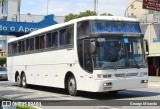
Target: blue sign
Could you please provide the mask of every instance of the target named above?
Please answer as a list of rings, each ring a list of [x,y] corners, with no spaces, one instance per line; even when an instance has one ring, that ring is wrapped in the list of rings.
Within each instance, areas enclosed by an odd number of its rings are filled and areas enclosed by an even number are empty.
[[[101,33],[105,32],[112,33],[119,33],[121,34],[126,33],[137,34],[141,34],[141,30],[138,22],[121,22],[105,21],[94,21],[93,24],[93,32],[96,33]]]
[[[129,43],[129,42],[128,38],[124,38],[124,43]]]
[[[29,22],[21,22],[5,21],[0,21],[0,35],[12,35],[19,36],[30,33],[30,32],[46,27],[56,24],[57,24],[57,22],[53,20],[54,16],[55,15],[47,15],[49,16],[45,16],[44,18],[45,19],[37,23]]]

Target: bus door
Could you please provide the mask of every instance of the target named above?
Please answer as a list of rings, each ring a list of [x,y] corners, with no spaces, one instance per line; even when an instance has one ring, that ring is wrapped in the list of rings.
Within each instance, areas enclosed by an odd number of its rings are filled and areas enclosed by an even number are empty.
[[[92,58],[91,47],[91,43],[89,39],[85,39],[84,41],[83,39],[83,67],[88,73],[92,73],[93,71],[93,63]]]

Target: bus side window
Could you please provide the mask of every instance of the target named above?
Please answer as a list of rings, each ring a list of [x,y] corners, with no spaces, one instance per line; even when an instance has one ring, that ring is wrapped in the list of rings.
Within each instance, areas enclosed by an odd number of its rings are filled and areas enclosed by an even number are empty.
[[[23,52],[21,50],[22,45],[21,47],[22,44],[21,43],[23,42],[19,41],[18,42],[18,53],[19,53]]]
[[[84,69],[90,72],[91,74],[93,72],[93,68],[92,59],[92,55],[90,51],[90,40],[84,40],[83,45],[84,43],[83,48],[83,61]]]
[[[39,36],[37,36],[36,38],[35,36],[35,41],[36,45],[35,43],[35,49],[37,50],[41,47],[38,45],[40,45],[39,41],[40,43]]]
[[[25,41],[23,41],[25,40],[21,41],[21,52],[25,52]]]
[[[81,67],[83,68],[84,64],[83,63],[83,41],[82,40],[78,40],[77,42],[78,56],[79,62]]]
[[[8,45],[8,54],[11,55],[12,53],[12,47],[10,43]]]
[[[34,50],[34,38],[32,38],[31,37],[29,46],[30,50]]]
[[[82,21],[84,22],[79,22],[78,25],[77,29],[78,37],[79,38],[85,37],[89,35],[90,31],[89,21]]]
[[[46,36],[46,48],[50,48],[52,45],[51,41],[52,41],[51,37],[52,39],[51,34],[52,33],[47,33]]]
[[[29,51],[30,50],[29,43],[29,39],[26,39],[26,51]]]
[[[43,36],[40,36],[40,49],[44,49],[45,47],[45,35],[41,35]]]
[[[24,49],[25,45],[24,40],[22,41],[18,41],[18,53],[20,53],[24,52],[25,47]]]
[[[62,29],[62,31],[61,29],[59,35],[60,37],[60,46],[62,46],[66,45],[66,29]]]
[[[54,47],[58,46],[58,32],[53,32],[52,35],[52,47]]]
[[[15,43],[12,43],[12,54],[18,53],[17,52],[17,42],[13,42]]]
[[[73,43],[73,41],[74,37],[73,39],[74,35],[74,30],[73,26],[69,26],[71,27],[67,27],[67,32],[66,41],[67,45],[72,45]]]

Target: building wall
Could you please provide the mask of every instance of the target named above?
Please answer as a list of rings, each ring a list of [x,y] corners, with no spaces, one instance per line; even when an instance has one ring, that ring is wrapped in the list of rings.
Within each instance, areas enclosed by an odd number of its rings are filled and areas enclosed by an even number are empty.
[[[8,0],[8,10],[7,15],[8,15],[7,19],[8,21],[12,21],[12,18],[17,16],[18,19],[18,9],[17,11],[18,7],[17,9],[18,5],[17,0]]]
[[[27,14],[22,14],[21,13],[20,18],[19,20],[18,9],[18,0],[3,0],[3,1],[2,3],[2,0],[0,0],[0,10],[1,8],[0,15],[0,20],[14,21],[27,22],[38,22],[42,21],[45,15],[33,15],[29,13]],[[4,36],[0,35],[0,50],[1,50],[5,51],[7,47],[7,43],[8,39],[13,38],[11,37],[16,37],[14,36]],[[66,17],[63,16],[55,16],[54,20],[58,22],[58,23],[62,23],[64,22],[64,18]],[[7,16],[5,18],[5,20],[3,16]],[[3,5],[1,4],[3,3]]]
[[[7,3],[8,5],[8,0],[4,0],[3,2],[2,13],[3,15],[7,15],[8,13],[8,7]]]
[[[127,15],[128,15],[128,17],[134,17],[134,18],[137,18],[140,19],[142,15],[147,13],[147,10],[144,9],[142,9],[142,2],[139,2],[139,1],[134,2],[135,0],[128,0],[128,6],[131,5],[130,7],[128,8],[128,14]],[[133,2],[134,2],[134,3]],[[133,4],[132,3],[133,3]],[[132,5],[131,4],[132,4]]]
[[[20,22],[38,22],[42,21],[45,15],[33,15],[29,13],[27,14],[21,14],[20,17]],[[59,23],[64,23],[64,18],[66,17],[62,16],[54,16],[54,20],[58,22]],[[13,20],[15,20],[14,18]]]
[[[57,21],[59,23],[64,23],[65,16],[55,16],[55,21]]]
[[[160,42],[160,24],[156,23],[150,23],[146,24],[141,24],[141,28],[144,35],[145,35],[145,39],[147,39],[149,43],[153,43]]]
[[[2,16],[2,14],[5,15],[7,15],[7,19],[5,20],[12,21],[19,21],[20,19],[20,22],[39,22],[43,20],[44,16],[47,16],[45,15],[34,15],[31,13],[25,14],[21,14],[19,19],[18,8],[18,3],[17,1],[19,0],[4,0],[3,3],[3,12],[0,12],[0,16]],[[55,21],[59,22],[57,23],[62,23],[64,22],[64,18],[66,17],[63,16],[55,16]],[[2,8],[2,5],[0,5],[0,8]]]

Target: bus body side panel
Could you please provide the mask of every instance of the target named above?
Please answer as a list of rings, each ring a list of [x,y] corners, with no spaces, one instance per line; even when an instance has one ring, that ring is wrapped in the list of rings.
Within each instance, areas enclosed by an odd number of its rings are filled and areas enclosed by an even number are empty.
[[[15,81],[16,71],[20,76],[23,70],[24,72],[25,68],[25,59],[24,55],[22,59],[20,56],[15,56],[13,57],[8,57],[7,60],[7,67],[8,77],[9,81],[11,81],[15,82]]]
[[[13,76],[16,74],[12,74],[12,59],[14,58],[10,57],[7,57],[7,68],[8,80],[14,82],[16,82],[13,80]]]
[[[70,71],[71,72],[77,77],[76,72],[77,74],[76,61],[76,57],[74,49],[70,50],[65,49],[61,49],[61,50],[50,51],[38,53],[23,55],[11,57],[8,58],[8,72],[11,72],[12,74],[12,79],[9,79],[15,82],[14,80],[15,78],[15,73],[17,70],[20,74],[23,71],[26,75],[28,85],[29,84],[39,85],[57,87],[64,88],[64,80],[66,73]],[[14,59],[15,61],[14,60],[11,64],[11,60]],[[12,63],[12,68],[11,66]]]

